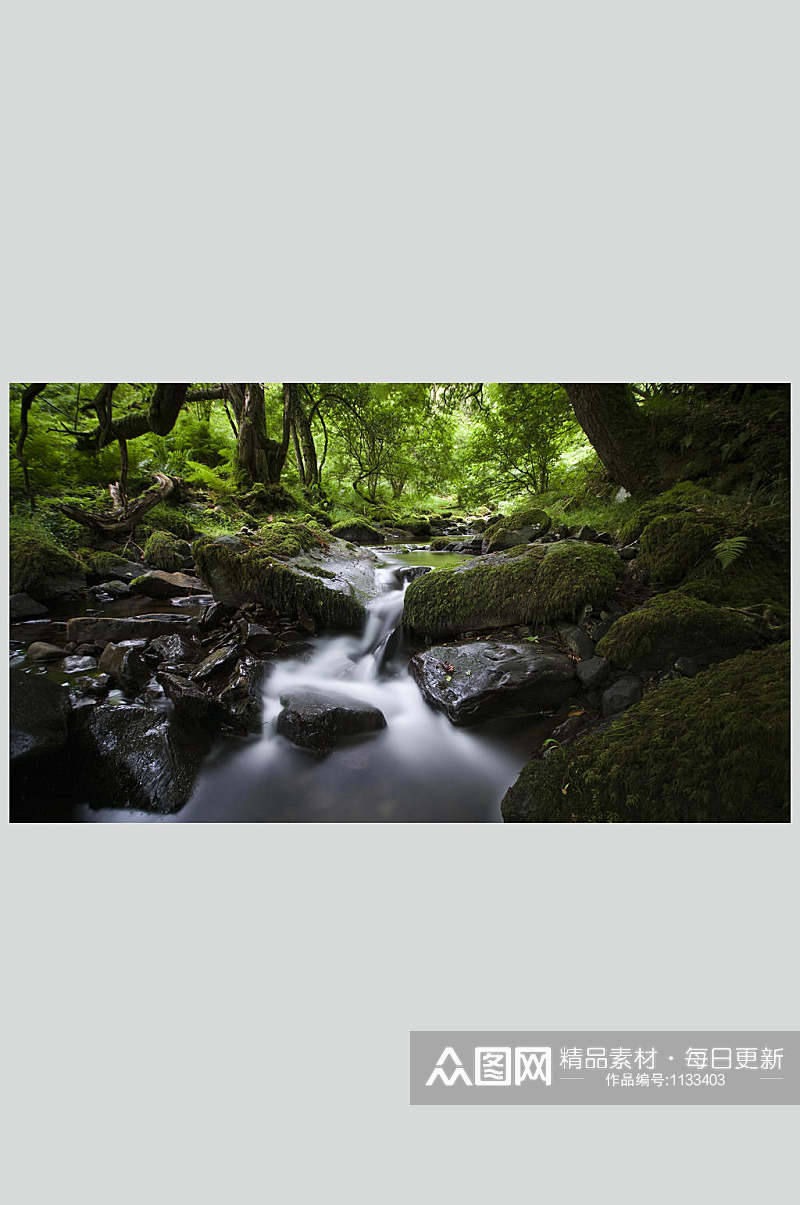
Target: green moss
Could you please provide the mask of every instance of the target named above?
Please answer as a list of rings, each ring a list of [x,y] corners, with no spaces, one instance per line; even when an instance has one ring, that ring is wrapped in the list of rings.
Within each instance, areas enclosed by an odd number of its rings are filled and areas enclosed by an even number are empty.
[[[433,551],[445,551],[450,543],[454,542],[457,537],[453,536],[440,536],[432,539],[430,543],[430,549]]]
[[[551,520],[549,515],[541,509],[529,506],[518,509],[507,516],[501,518],[485,530],[484,547],[484,552],[491,552],[503,547],[508,540],[510,533],[520,531],[524,529],[533,529],[532,539],[542,535],[551,527]]]
[[[270,554],[264,541],[254,541],[247,544],[241,541],[234,545],[201,538],[192,546],[199,575],[211,588],[216,598],[231,606],[253,601],[295,620],[308,615],[323,627],[358,628],[364,623],[365,613],[363,606],[346,590],[327,587],[320,578],[322,574],[287,565]]]
[[[162,571],[173,572],[182,568],[188,548],[185,541],[176,537],[169,532],[156,530],[151,533],[144,545],[143,554],[146,561]]]
[[[185,540],[191,540],[197,533],[186,513],[178,507],[163,501],[146,514],[146,524],[139,528],[141,533],[156,531],[166,532]]]
[[[619,544],[628,544],[639,538],[646,528],[653,520],[687,511],[704,518],[718,519],[723,515],[729,515],[732,508],[731,500],[714,493],[689,481],[681,481],[666,491],[637,505],[633,514],[629,515],[618,530]]]
[[[379,544],[383,542],[383,534],[370,524],[366,519],[355,517],[351,520],[340,521],[331,527],[330,533],[337,538],[347,540],[356,540],[362,543],[372,543]]]
[[[668,668],[679,656],[691,657],[702,665],[729,658],[761,642],[753,623],[739,613],[708,604],[679,591],[673,591],[652,598],[639,609],[621,617],[598,643],[596,653],[624,668],[638,670]]]
[[[693,679],[676,679],[662,684],[605,729],[587,735],[566,749],[529,763],[502,802],[505,821],[554,822],[783,822],[789,821],[789,642],[761,651],[750,651],[706,670]]]
[[[605,546],[566,542],[558,545],[527,545],[509,551],[518,555],[504,554],[424,575],[411,582],[405,596],[404,623],[409,630],[437,638],[473,631],[484,631],[519,623],[543,623],[556,618],[572,618],[587,601],[599,606],[612,594],[624,566],[614,550]]]
[[[726,529],[725,524],[719,520],[685,512],[655,518],[650,522],[641,536],[639,558],[639,566],[649,571],[653,582],[658,585],[676,585],[692,576],[702,563],[713,555],[713,548],[724,536]]]
[[[10,593],[25,591],[37,598],[47,599],[58,593],[60,584],[73,578],[78,584],[83,577],[84,569],[80,562],[48,533],[32,526],[11,528],[9,545]]]
[[[313,521],[309,523],[295,522],[287,520],[264,525],[260,530],[259,537],[260,546],[266,554],[282,559],[288,559],[317,548],[327,548],[327,542],[324,531]]]
[[[115,552],[104,550],[98,550],[83,548],[77,554],[86,571],[94,575],[113,573],[119,566],[121,561],[133,559],[122,552]]]
[[[297,509],[299,505],[298,501],[289,491],[279,484],[268,486],[258,482],[246,493],[241,497],[241,506],[250,513],[256,515],[271,513],[284,513],[288,511]]]

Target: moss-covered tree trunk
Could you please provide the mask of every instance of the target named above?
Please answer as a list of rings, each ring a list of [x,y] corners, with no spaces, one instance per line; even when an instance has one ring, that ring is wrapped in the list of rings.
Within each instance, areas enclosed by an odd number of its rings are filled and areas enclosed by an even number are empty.
[[[614,481],[618,482],[632,493],[642,492],[652,485],[657,474],[654,451],[646,423],[627,384],[565,384],[564,386],[577,419],[602,462]]]

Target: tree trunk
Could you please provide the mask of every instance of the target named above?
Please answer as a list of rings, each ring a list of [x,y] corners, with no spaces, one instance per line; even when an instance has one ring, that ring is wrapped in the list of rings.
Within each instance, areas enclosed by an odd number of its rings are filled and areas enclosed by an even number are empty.
[[[28,432],[28,415],[33,401],[46,387],[45,383],[29,384],[24,391],[21,399],[20,426],[15,451],[16,458],[21,466],[23,474],[25,494],[29,499],[31,506],[31,510],[35,510],[35,500],[30,482],[27,462],[24,456],[24,447]]]
[[[172,478],[162,473],[155,473],[156,485],[126,506],[120,495],[118,486],[109,487],[116,509],[111,515],[87,511],[69,504],[62,504],[57,508],[71,519],[91,529],[97,534],[108,537],[117,537],[130,534],[145,514],[172,493],[175,483]]]
[[[243,384],[232,383],[225,386],[236,421],[237,436],[236,466],[241,477],[248,485],[267,484],[269,480],[267,457],[264,441],[266,437],[265,403],[263,386],[257,383]]]
[[[146,411],[137,411],[111,422],[110,407],[110,393],[114,391],[115,385],[103,385],[91,405],[98,403],[104,411],[105,422],[102,417],[93,431],[78,433],[78,447],[84,450],[93,450],[101,448],[119,439],[129,440],[150,432],[163,436],[167,435],[174,426],[187,395],[188,384],[158,383]]]
[[[291,423],[300,480],[302,485],[306,487],[317,486],[319,478],[316,449],[309,420],[301,401],[300,401],[299,388],[292,398],[292,404]]]
[[[652,484],[655,474],[655,459],[645,422],[626,384],[583,384],[563,384],[578,421],[612,479],[633,493],[640,492]]]

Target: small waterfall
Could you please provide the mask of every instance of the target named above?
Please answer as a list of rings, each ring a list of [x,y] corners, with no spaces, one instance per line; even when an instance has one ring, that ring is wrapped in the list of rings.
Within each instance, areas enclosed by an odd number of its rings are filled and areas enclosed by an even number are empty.
[[[398,587],[394,569],[378,570],[378,581],[383,590],[369,603],[365,628],[357,653],[358,664],[353,676],[360,680],[368,680],[377,677],[384,661],[389,643],[402,617],[403,604],[407,581]]]

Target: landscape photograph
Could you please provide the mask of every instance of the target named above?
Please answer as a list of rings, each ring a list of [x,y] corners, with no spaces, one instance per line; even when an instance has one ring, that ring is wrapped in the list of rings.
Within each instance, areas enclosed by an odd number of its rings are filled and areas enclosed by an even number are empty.
[[[10,820],[19,822],[738,823],[789,822],[790,387],[779,383],[250,382],[22,383],[10,385],[9,521],[10,721]]]

